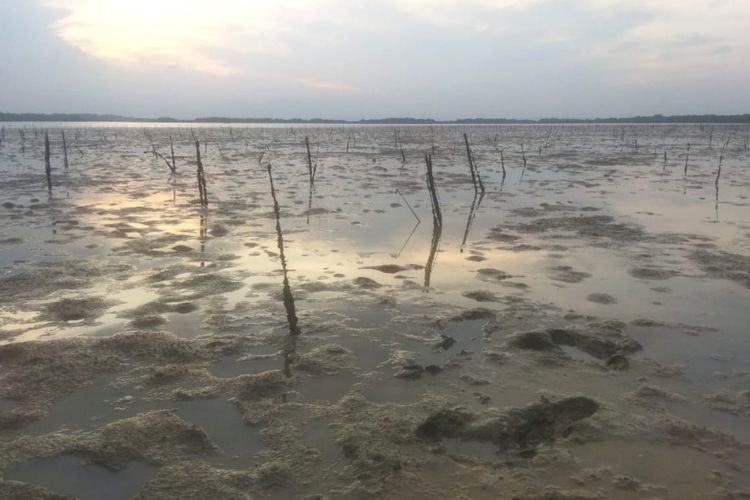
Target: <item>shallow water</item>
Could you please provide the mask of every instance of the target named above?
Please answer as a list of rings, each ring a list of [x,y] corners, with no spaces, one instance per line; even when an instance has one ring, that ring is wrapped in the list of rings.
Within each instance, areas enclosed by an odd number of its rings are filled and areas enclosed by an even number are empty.
[[[256,496],[320,492],[349,498],[365,495],[351,484],[372,481],[384,497],[440,484],[443,469],[473,456],[486,476],[510,458],[482,442],[446,441],[441,453],[400,431],[372,433],[374,460],[347,450],[351,440],[367,439],[369,414],[393,413],[386,422],[421,418],[436,405],[463,406],[479,412],[523,406],[544,396],[587,395],[603,404],[588,435],[553,443],[528,460],[513,458],[511,491],[530,495],[550,485],[573,489],[569,479],[595,463],[661,487],[656,493],[669,498],[703,497],[743,487],[750,460],[736,452],[750,443],[745,427],[750,414],[747,325],[750,294],[750,159],[744,127],[717,126],[709,145],[707,128],[696,125],[603,126],[453,127],[312,127],[202,127],[196,130],[208,184],[209,206],[199,206],[195,181],[195,146],[188,127],[74,127],[67,132],[70,168],[63,169],[57,130],[50,130],[53,147],[53,192],[44,185],[43,137],[27,128],[24,142],[12,127],[0,150],[0,167],[5,185],[0,216],[0,341],[7,345],[49,340],[94,342],[114,335],[169,334],[195,347],[197,357],[173,360],[168,348],[138,358],[136,347],[107,356],[85,352],[81,366],[96,358],[98,378],[87,380],[89,368],[70,368],[54,393],[39,390],[53,383],[35,372],[20,395],[16,379],[0,381],[0,413],[15,416],[22,410],[32,416],[4,434],[4,465],[39,459],[37,445],[10,452],[22,437],[100,431],[108,424],[154,410],[174,409],[178,417],[202,429],[221,457],[184,457],[186,463],[238,470],[288,462],[292,476],[269,484],[254,476]],[[619,321],[618,334],[638,341],[643,349],[629,355],[627,371],[607,370],[606,360],[566,344],[555,354],[526,351],[508,345],[514,333],[560,328],[604,334],[607,320]],[[659,426],[673,418],[725,436],[733,444],[702,445],[705,464],[725,456],[723,479],[687,485],[661,465],[693,457],[693,444],[678,443]],[[263,395],[263,402],[233,404],[244,378],[280,369],[289,381],[282,394]],[[633,467],[637,450],[622,449],[622,438],[645,439],[638,426],[648,429],[653,465]],[[432,154],[443,224],[435,224],[425,180],[425,153]],[[474,195],[462,133],[467,131],[486,192]],[[454,472],[456,487],[437,494],[483,496],[470,488],[479,472]],[[391,458],[381,447],[408,458],[380,484],[376,479]],[[176,145],[177,175],[150,151],[169,152],[170,135]],[[633,494],[616,486],[578,487],[616,498]],[[309,135],[317,171],[311,188],[304,138]],[[28,467],[19,479],[56,489],[68,486],[43,482]],[[317,450],[317,458],[298,471],[294,456],[304,456],[304,449]],[[552,453],[571,453],[573,464],[555,467]],[[270,162],[279,211],[276,218],[266,165]],[[96,499],[98,473],[91,473],[90,493],[73,493]],[[486,478],[488,499],[503,490]],[[7,361],[19,376],[33,369]],[[552,484],[537,474],[545,460]],[[143,458],[163,470],[160,454]],[[212,351],[212,338],[233,344]],[[289,335],[294,322],[302,334]],[[372,407],[354,405],[359,397]]]

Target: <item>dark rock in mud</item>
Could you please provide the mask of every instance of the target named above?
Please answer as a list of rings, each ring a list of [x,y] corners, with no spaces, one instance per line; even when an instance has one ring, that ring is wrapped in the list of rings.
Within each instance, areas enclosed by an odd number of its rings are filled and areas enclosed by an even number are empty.
[[[177,245],[172,247],[172,250],[178,253],[183,253],[192,252],[193,250],[192,248],[185,245]]]
[[[197,305],[187,302],[183,302],[173,306],[172,310],[177,313],[184,314],[192,312],[198,309]]]
[[[186,314],[197,310],[198,306],[189,302],[182,302],[176,304],[164,301],[152,301],[130,310],[125,311],[119,314],[120,317],[128,318],[132,319],[132,324],[137,327],[149,328],[158,326],[166,321],[158,315],[172,313]],[[155,319],[160,317],[160,320]]]
[[[591,277],[590,273],[575,270],[570,266],[557,266],[549,268],[551,272],[549,276],[553,280],[572,284],[581,282],[587,278]]]
[[[488,291],[482,290],[477,290],[473,291],[467,291],[462,294],[465,297],[474,300],[478,302],[497,302],[498,300],[497,296],[493,293]]]
[[[477,271],[478,279],[485,281],[502,281],[512,277],[512,275],[500,270],[492,268],[482,268]]]
[[[543,332],[525,332],[512,335],[508,341],[508,346],[520,349],[560,354],[564,354],[560,346],[567,346],[574,347],[598,359],[606,359],[622,353],[632,353],[641,349],[640,343],[615,331],[603,332],[598,335],[563,329],[550,329]]]
[[[411,264],[406,266],[403,266],[395,264],[385,264],[383,265],[366,267],[365,269],[371,269],[379,271],[388,274],[393,274],[406,271],[423,269],[423,266],[415,264]]]
[[[394,375],[397,378],[408,380],[415,380],[420,378],[425,370],[421,365],[412,362],[405,364],[398,369]]]
[[[229,230],[225,227],[221,225],[216,225],[218,226],[215,226],[211,229],[210,234],[215,237],[221,237],[226,235],[229,234]]]
[[[156,315],[147,315],[135,319],[131,321],[131,325],[136,328],[145,329],[155,328],[160,326],[166,323],[166,321],[163,317]]]
[[[475,262],[480,262],[488,259],[485,257],[481,255],[471,255],[465,258],[467,259],[465,260]]]
[[[424,367],[424,372],[430,375],[436,375],[444,371],[445,370],[441,367],[437,365],[431,364],[433,365],[428,365]]]
[[[65,299],[49,304],[46,308],[45,316],[53,320],[62,321],[92,320],[100,316],[111,304],[99,298],[83,298],[81,299]]]
[[[592,293],[587,296],[587,300],[596,303],[600,304],[607,305],[618,303],[616,299],[610,295],[605,293]]]
[[[552,231],[575,232],[578,236],[599,239],[607,239],[617,241],[628,242],[641,241],[647,237],[641,228],[630,224],[616,223],[613,217],[605,215],[581,216],[575,217],[539,218],[527,223],[510,226],[511,228],[521,232],[536,233],[542,233]]]
[[[377,289],[383,286],[371,278],[363,277],[358,277],[353,280],[355,285],[361,288],[368,289]]]
[[[519,349],[552,352],[562,352],[562,351],[556,342],[552,340],[551,336],[546,332],[528,332],[526,333],[516,334],[509,339],[508,344],[511,346]]]
[[[493,311],[485,308],[475,308],[466,310],[450,318],[450,321],[464,321],[473,320],[486,319],[490,320],[495,318],[497,314]]]
[[[647,280],[665,280],[679,275],[679,272],[672,270],[654,267],[638,267],[629,270],[628,273],[635,278]]]
[[[727,252],[723,252],[702,250],[698,250],[689,255],[690,259],[698,263],[704,272],[711,277],[725,279],[737,282],[743,285],[747,288],[750,288],[750,256],[741,255]]]
[[[609,357],[606,363],[607,368],[614,370],[621,371],[627,370],[629,367],[629,363],[628,359],[624,356],[617,354]]]
[[[599,404],[588,397],[570,397],[552,403],[544,398],[539,402],[498,415],[479,414],[460,408],[439,410],[428,417],[418,426],[415,432],[417,436],[426,439],[436,441],[445,437],[494,443],[501,451],[516,448],[524,449],[565,436],[570,432],[570,428],[575,422],[592,416],[599,408]]]
[[[503,242],[513,242],[521,238],[516,235],[506,233],[501,225],[491,229],[487,235],[487,239],[494,241]]]
[[[456,342],[456,340],[452,337],[444,335],[441,335],[441,339],[436,345],[437,348],[444,350],[446,350],[453,346]]]
[[[630,393],[629,398],[640,402],[661,401],[681,401],[685,400],[684,396],[667,390],[657,386],[645,384],[638,387],[636,391]]]
[[[0,240],[0,247],[17,245],[23,243],[23,239],[14,237],[12,238],[7,238]]]

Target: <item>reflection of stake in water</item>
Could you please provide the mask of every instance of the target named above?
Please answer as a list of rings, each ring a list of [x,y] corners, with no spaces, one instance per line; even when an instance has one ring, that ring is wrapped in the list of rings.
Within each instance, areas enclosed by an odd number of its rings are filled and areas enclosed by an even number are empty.
[[[312,208],[312,204],[314,192],[314,184],[310,182],[309,186],[309,190],[308,207],[307,211],[306,224],[309,225],[310,221],[310,217]]]
[[[289,284],[283,237],[280,221],[280,211],[275,192],[270,163],[267,167],[274,206],[274,211],[276,222],[277,243],[278,247],[283,276],[283,301],[286,312],[290,336],[286,340],[284,348],[284,372],[288,377],[290,374],[290,370],[296,356],[296,336],[301,334],[296,313],[294,298]]]
[[[720,154],[717,172],[715,180],[715,219],[717,223],[719,219],[718,215],[719,193],[719,183],[722,170],[722,165],[724,153],[728,145],[732,138],[732,134],[730,134],[722,148]]]
[[[436,187],[433,175],[432,162],[432,157],[426,154],[425,158],[427,171],[426,178],[432,206],[433,224],[433,232],[430,251],[427,262],[425,266],[425,271],[424,288],[425,292],[429,292],[430,281],[432,272],[435,262],[438,248],[442,232],[442,216]]]
[[[204,210],[202,210],[199,217],[199,233],[200,247],[201,261],[200,266],[203,267],[205,266],[205,245],[207,234],[207,219],[206,214]]]
[[[484,197],[484,192],[478,193],[475,192],[465,230],[460,248],[460,253],[462,253],[466,243],[469,233],[477,212]]]
[[[398,258],[401,254],[411,239],[419,225],[421,224],[421,220],[411,206],[408,201],[400,191],[401,190],[396,189],[396,193],[399,194],[415,218],[416,222],[410,233],[402,246],[397,254],[391,254],[394,258]]]

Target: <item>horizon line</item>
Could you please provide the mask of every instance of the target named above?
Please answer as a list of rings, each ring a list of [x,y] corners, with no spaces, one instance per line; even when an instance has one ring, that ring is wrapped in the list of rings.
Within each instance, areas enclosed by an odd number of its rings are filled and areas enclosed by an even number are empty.
[[[0,112],[0,122],[115,122],[132,123],[136,122],[151,123],[226,123],[315,124],[418,124],[426,125],[435,124],[551,124],[605,123],[719,123],[750,124],[750,113],[734,114],[724,114],[638,115],[627,117],[561,118],[552,117],[536,119],[524,118],[520,119],[510,118],[459,118],[444,120],[429,118],[401,117],[367,118],[356,120],[317,118],[286,118],[252,117],[238,118],[218,116],[199,117],[188,119],[169,117],[146,118],[104,113],[14,113]]]

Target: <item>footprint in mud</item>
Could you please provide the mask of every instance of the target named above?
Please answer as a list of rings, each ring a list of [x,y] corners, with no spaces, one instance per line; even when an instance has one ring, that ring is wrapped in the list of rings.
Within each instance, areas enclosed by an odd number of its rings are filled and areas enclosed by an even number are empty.
[[[14,464],[6,469],[5,479],[43,486],[55,493],[85,500],[105,498],[113,500],[126,500],[134,497],[156,473],[156,467],[140,461],[130,461],[121,470],[114,470],[89,462],[85,457],[71,454],[63,454],[46,458],[36,459]]]

